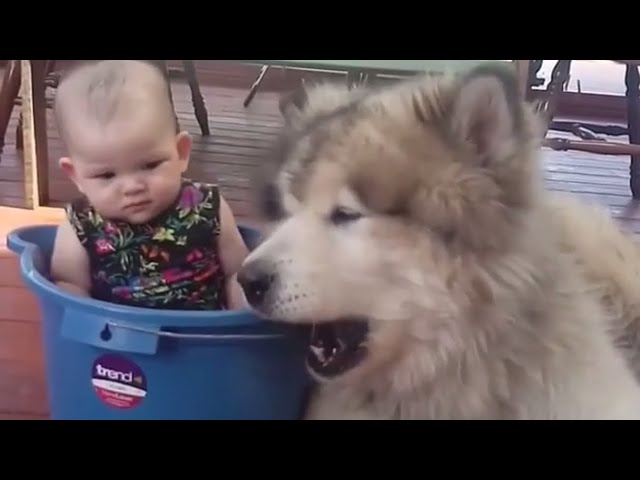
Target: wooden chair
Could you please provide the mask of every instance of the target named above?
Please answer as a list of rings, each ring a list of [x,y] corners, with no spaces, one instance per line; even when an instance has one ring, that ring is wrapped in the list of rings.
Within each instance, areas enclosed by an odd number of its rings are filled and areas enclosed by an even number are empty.
[[[210,132],[208,120],[208,114],[204,100],[200,88],[196,73],[194,62],[190,60],[182,60],[183,69],[180,73],[184,74],[190,87],[192,103],[194,110],[195,116],[201,130],[202,136],[209,136]],[[150,62],[155,64],[163,73],[170,86],[171,72],[168,67],[166,60],[151,60]],[[173,104],[173,99],[171,89],[169,89],[169,95]]]
[[[21,106],[21,98],[19,93],[21,82],[21,65],[19,60],[9,60],[5,66],[3,82],[0,91],[0,156],[6,141],[6,133],[10,119],[14,106]],[[22,116],[21,114],[16,133],[16,145],[18,149],[22,149],[22,132],[21,128],[22,122]],[[55,61],[50,60],[45,63],[45,75],[54,68]]]
[[[20,63],[11,59],[5,66],[2,84],[0,90],[0,156],[5,144],[5,135],[7,130],[14,104],[14,100],[18,95],[20,87]]]
[[[545,142],[546,146],[557,151],[564,151],[573,150],[605,155],[630,156],[630,188],[634,199],[640,198],[640,76],[639,72],[640,60],[612,60],[626,66],[625,82],[626,86],[627,110],[627,129],[590,125],[588,129],[583,125],[573,122],[571,126],[564,125],[563,130],[570,130],[577,138],[571,139],[548,136]],[[558,100],[565,91],[569,79],[572,60],[559,60],[552,72],[551,78],[545,93],[545,100],[540,105],[547,117],[548,132],[556,129],[558,125],[554,121],[557,110]],[[629,143],[607,141],[597,136],[597,130],[603,133],[627,134],[629,138]]]

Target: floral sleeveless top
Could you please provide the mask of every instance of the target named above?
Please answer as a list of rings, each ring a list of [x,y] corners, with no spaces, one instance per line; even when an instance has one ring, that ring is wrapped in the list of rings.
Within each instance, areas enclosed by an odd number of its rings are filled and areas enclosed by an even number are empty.
[[[67,216],[81,243],[88,252],[90,262],[93,298],[114,303],[150,308],[189,310],[219,310],[225,308],[224,274],[216,246],[220,228],[219,211],[219,194],[217,186],[192,182],[185,179],[174,205],[150,223],[138,225],[104,219],[82,198],[67,206]]]

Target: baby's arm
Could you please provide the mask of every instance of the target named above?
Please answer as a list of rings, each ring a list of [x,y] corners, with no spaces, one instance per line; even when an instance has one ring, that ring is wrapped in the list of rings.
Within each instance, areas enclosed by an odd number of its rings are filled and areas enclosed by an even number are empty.
[[[239,232],[235,219],[231,210],[224,198],[220,195],[220,234],[218,238],[218,249],[220,253],[221,260],[226,277],[225,287],[228,307],[230,310],[243,309],[247,304],[241,288],[236,279],[237,273],[249,252]]]
[[[88,255],[78,239],[72,227],[68,221],[64,221],[58,228],[53,250],[51,262],[51,277],[53,282],[63,289],[73,294],[81,296],[90,296],[90,267]]]

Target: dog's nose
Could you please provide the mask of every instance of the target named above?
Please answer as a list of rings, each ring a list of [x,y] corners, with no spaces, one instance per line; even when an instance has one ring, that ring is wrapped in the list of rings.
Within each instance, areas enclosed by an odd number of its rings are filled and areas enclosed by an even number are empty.
[[[263,302],[270,288],[273,284],[275,280],[275,276],[271,270],[266,268],[259,263],[253,262],[243,267],[238,273],[237,280],[244,292],[246,298],[250,305],[254,307],[260,306]]]

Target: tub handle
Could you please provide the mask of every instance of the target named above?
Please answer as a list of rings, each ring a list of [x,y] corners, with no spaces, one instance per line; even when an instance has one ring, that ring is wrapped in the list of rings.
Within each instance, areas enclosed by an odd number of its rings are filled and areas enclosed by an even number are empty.
[[[282,334],[272,333],[274,334],[187,334],[164,331],[125,324],[120,323],[109,320],[105,323],[110,327],[111,327],[164,337],[177,339],[200,340],[259,340],[279,338],[282,337]]]
[[[157,353],[158,338],[155,334],[161,328],[154,326],[143,332],[128,331],[112,332],[109,325],[113,320],[88,313],[82,313],[66,310],[63,316],[60,335],[65,339],[102,348],[130,353],[151,354]]]
[[[160,337],[188,340],[260,340],[282,338],[282,333],[262,334],[191,334],[162,331],[160,326],[153,325],[139,326],[126,321],[118,321],[112,318],[107,318],[90,314],[80,314],[70,311],[66,311],[63,316],[61,331],[62,337],[70,340],[112,350],[126,352],[152,355],[157,353],[158,345]]]

